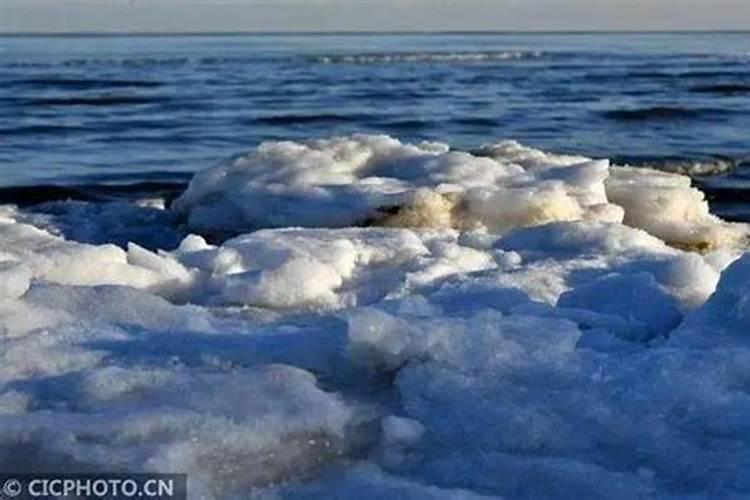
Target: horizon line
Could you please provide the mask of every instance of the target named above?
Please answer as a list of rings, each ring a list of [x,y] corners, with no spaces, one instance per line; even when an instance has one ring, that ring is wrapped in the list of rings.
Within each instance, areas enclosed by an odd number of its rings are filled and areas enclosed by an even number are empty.
[[[746,34],[750,33],[750,29],[670,29],[666,30],[654,29],[577,30],[560,30],[531,29],[527,30],[320,30],[306,30],[210,31],[120,31],[18,31],[0,32],[0,37],[100,37],[150,36],[154,37],[201,36],[332,36],[359,35],[510,35],[524,35],[529,34],[546,35],[595,35],[618,34],[628,35],[649,34]]]

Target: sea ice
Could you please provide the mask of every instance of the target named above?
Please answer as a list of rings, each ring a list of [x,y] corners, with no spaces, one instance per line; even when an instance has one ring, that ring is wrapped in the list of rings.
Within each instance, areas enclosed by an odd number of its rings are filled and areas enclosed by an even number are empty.
[[[508,141],[482,147],[473,154],[454,151],[442,143],[404,144],[387,136],[356,135],[298,143],[290,142],[263,143],[257,150],[234,158],[196,175],[186,192],[174,202],[173,208],[185,217],[193,230],[217,234],[238,233],[265,227],[303,226],[308,227],[337,227],[360,225],[471,229],[483,229],[494,232],[558,221],[587,221],[620,222],[645,230],[672,245],[704,251],[731,245],[741,246],[749,234],[746,225],[725,223],[710,213],[702,192],[692,187],[687,176],[641,168],[610,167],[606,160],[594,161],[583,157],[549,154]]]
[[[0,469],[26,471],[133,470],[189,473],[191,498],[616,498],[742,498],[750,495],[750,342],[745,339],[750,323],[750,259],[744,255],[748,226],[724,222],[710,213],[703,195],[682,176],[535,150],[510,141],[492,144],[466,154],[437,143],[405,144],[387,136],[363,136],[268,144],[198,174],[172,208],[60,202],[30,209],[0,206]]]
[[[283,142],[262,144],[256,151],[232,159],[197,175],[187,190],[173,205],[174,209],[187,216],[189,225],[196,230],[208,232],[239,232],[265,227],[303,226],[310,227],[338,227],[356,225],[385,225],[470,228],[481,227],[497,230],[561,220],[591,219],[617,221],[622,218],[621,210],[607,203],[603,183],[608,173],[608,162],[584,160],[570,164],[528,168],[514,162],[451,151],[446,144],[428,143],[408,145],[386,136],[358,135],[303,143]]]

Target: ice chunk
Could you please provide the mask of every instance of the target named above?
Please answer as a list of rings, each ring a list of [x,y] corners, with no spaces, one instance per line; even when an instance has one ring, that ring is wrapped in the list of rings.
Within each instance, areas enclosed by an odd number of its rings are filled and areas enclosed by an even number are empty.
[[[716,291],[704,305],[687,316],[680,328],[674,332],[672,341],[676,345],[693,345],[707,348],[724,344],[748,343],[746,338],[750,323],[750,254],[747,254],[729,266],[721,275]]]
[[[95,245],[69,241],[42,228],[21,221],[28,219],[27,215],[12,207],[5,207],[6,219],[0,221],[0,260],[17,262],[19,266],[12,276],[7,274],[6,286],[16,295],[23,293],[24,281],[31,278],[54,283],[73,285],[124,285],[144,289],[150,288],[158,289],[166,295],[172,293],[176,295],[189,284],[191,274],[172,258],[152,253],[134,244],[130,244],[128,252],[112,244]]]
[[[22,264],[12,261],[4,261],[0,263],[0,298],[7,298],[14,299],[19,297],[25,293],[29,286],[32,275],[31,270]]]
[[[624,224],[643,229],[673,246],[703,252],[714,250],[722,247],[745,246],[748,238],[748,225],[727,223],[710,213],[708,204],[703,193],[697,189],[690,186],[691,182],[689,177],[647,169],[619,167],[611,170],[611,174],[606,183],[607,195],[610,201],[623,207],[625,211]]]
[[[188,473],[191,479],[191,494],[201,497],[222,498],[314,471],[334,460],[346,446],[345,427],[352,417],[352,410],[335,395],[319,390],[312,374],[292,367],[276,365],[219,373],[170,369],[102,367],[68,375],[66,392],[58,394],[58,417],[50,421],[42,411],[4,417],[0,441],[0,464],[17,466],[25,460],[37,460],[57,469],[88,470],[92,467],[108,468],[122,466],[132,470],[153,470]],[[23,406],[23,396],[5,395],[6,406],[13,402],[16,413]],[[12,451],[20,444],[28,451],[24,458],[12,457]]]
[[[403,418],[392,415],[383,419],[381,423],[384,441],[386,445],[391,445],[410,446],[418,442],[424,433],[425,429],[420,423],[411,419]]]
[[[565,321],[534,317],[514,316],[509,319],[494,311],[484,311],[469,319],[440,319],[422,318],[415,324],[413,319],[395,317],[377,309],[370,308],[353,311],[349,317],[349,336],[351,353],[355,360],[364,366],[390,371],[399,369],[410,359],[426,360],[431,359],[450,365],[461,366],[468,362],[471,366],[485,362],[498,363],[525,363],[524,357],[529,355],[538,360],[545,359],[554,364],[573,350],[580,334],[573,324]]]
[[[748,352],[734,349],[705,351],[655,344],[648,348],[586,347],[588,338],[567,321],[528,316],[479,313],[459,320],[451,318],[392,317],[382,312],[359,312],[351,319],[349,334],[354,359],[374,369],[394,372],[404,417],[419,421],[421,439],[409,442],[408,453],[419,460],[391,461],[392,455],[383,454],[382,466],[402,471],[405,463],[409,476],[443,488],[467,488],[495,495],[523,498],[554,495],[613,498],[713,496],[747,491],[750,486],[739,471],[748,463],[741,435],[748,423],[726,412],[747,411],[746,396],[735,389],[747,375]],[[738,445],[726,448],[727,439]],[[714,467],[707,477],[705,467]]]
[[[34,286],[27,294],[25,304],[32,306],[67,313],[70,317],[91,322],[134,326],[153,331],[174,331],[187,330],[208,332],[213,331],[210,316],[200,308],[193,306],[176,306],[155,295],[128,287],[118,286],[75,287],[55,285]]]
[[[743,246],[749,233],[747,225],[727,223],[710,214],[702,192],[690,186],[689,177],[641,168],[610,167],[608,160],[593,161],[584,157],[548,154],[510,141],[486,146],[473,153],[450,151],[448,145],[435,143],[405,144],[387,136],[356,135],[296,143],[286,142],[264,143],[252,152],[221,163],[195,176],[188,188],[173,204],[174,210],[186,217],[193,230],[216,234],[231,234],[266,227],[302,226],[307,227],[340,227],[356,225],[378,225],[402,227],[481,229],[497,232],[560,221],[594,221],[626,224],[644,230],[674,246],[702,252],[718,248]]]
[[[563,165],[559,158],[549,161],[555,168],[525,168],[509,159],[483,157],[452,151],[445,144],[429,143],[408,145],[386,136],[356,135],[301,143],[286,142],[264,143],[251,153],[231,159],[195,176],[186,192],[173,203],[173,209],[186,216],[192,229],[205,232],[240,232],[261,227],[312,226],[338,227],[364,224],[408,227],[455,228],[466,229],[480,227],[499,230],[560,220],[600,219],[618,222],[623,216],[614,206],[609,210],[603,182],[608,177],[608,162],[579,159]]]
[[[207,245],[196,237],[191,237],[171,256],[194,273],[192,296],[194,301],[216,304],[240,304],[274,308],[335,308],[378,301],[390,294],[405,293],[429,285],[449,276],[493,268],[497,265],[492,253],[476,250],[459,244],[457,232],[449,231],[418,233],[403,229],[372,229],[302,229],[262,230],[230,240],[218,247]]]
[[[658,284],[652,274],[643,272],[629,275],[615,274],[607,275],[588,285],[576,288],[563,294],[558,301],[558,306],[584,309],[621,317],[629,321],[643,324],[652,335],[663,335],[675,328],[682,318],[676,299],[665,292]],[[638,327],[634,325],[633,330],[638,331]]]
[[[652,275],[663,292],[676,299],[680,310],[691,310],[703,303],[714,291],[718,278],[718,271],[734,258],[729,254],[709,254],[705,256],[674,249],[644,231],[617,224],[575,222],[571,223],[558,223],[512,231],[496,241],[495,246],[505,251],[516,251],[526,264],[499,278],[505,286],[518,286],[535,299],[554,304],[565,291],[590,284],[606,275],[614,272],[630,275],[641,273]],[[602,302],[609,300],[616,302],[615,295],[601,296]],[[641,308],[636,298],[630,306]]]

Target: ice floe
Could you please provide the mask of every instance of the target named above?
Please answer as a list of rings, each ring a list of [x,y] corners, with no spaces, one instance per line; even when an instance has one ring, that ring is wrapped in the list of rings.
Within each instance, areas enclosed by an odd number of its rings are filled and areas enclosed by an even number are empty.
[[[386,136],[359,135],[299,143],[289,142],[265,143],[246,155],[240,155],[196,175],[186,192],[174,202],[174,209],[185,216],[193,230],[211,233],[237,233],[267,227],[336,227],[368,225],[470,229],[480,229],[495,232],[558,221],[586,221],[619,222],[643,229],[673,245],[703,250],[744,243],[748,233],[747,226],[725,223],[711,214],[703,194],[691,186],[689,177],[643,168],[610,167],[608,161],[565,155],[552,155],[508,141],[482,147],[473,154],[451,150],[446,143],[405,144]]]

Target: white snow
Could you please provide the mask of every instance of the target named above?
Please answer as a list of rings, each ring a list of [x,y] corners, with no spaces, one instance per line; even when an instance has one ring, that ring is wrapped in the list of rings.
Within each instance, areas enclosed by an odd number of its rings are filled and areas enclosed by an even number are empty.
[[[454,152],[445,144],[408,145],[381,135],[269,144],[198,174],[174,207],[110,205],[102,209],[76,202],[27,210],[0,206],[0,469],[154,471],[189,473],[191,498],[744,498],[750,493],[750,340],[750,258],[744,255],[747,226],[720,221],[686,177],[537,151],[510,141],[486,146],[472,153]],[[177,242],[179,216],[196,232]],[[119,215],[129,222],[110,228]],[[160,238],[148,236],[164,226]]]
[[[439,143],[405,144],[386,136],[359,135],[303,143],[283,142],[262,144],[253,152],[232,159],[197,175],[187,190],[174,204],[174,208],[188,217],[189,225],[196,230],[241,232],[262,227],[304,226],[309,227],[338,227],[362,224],[432,227],[483,228],[499,230],[554,221],[587,219],[617,221],[622,218],[622,211],[607,203],[603,182],[608,174],[608,162],[573,159],[573,163],[524,166],[501,157],[493,159],[450,150],[448,145]]]
[[[473,154],[451,151],[448,145],[439,143],[405,144],[386,136],[359,135],[300,143],[288,142],[264,143],[254,151],[222,163],[197,175],[174,205],[193,229],[205,232],[240,232],[265,227],[305,226],[310,227],[337,227],[367,224],[393,226],[474,229],[496,232],[557,221],[586,221],[621,222],[645,230],[672,245],[703,250],[743,244],[748,232],[746,225],[727,224],[710,214],[702,192],[690,187],[690,177],[642,168],[610,167],[606,160],[593,161],[582,157],[546,154],[509,141],[486,146]]]

